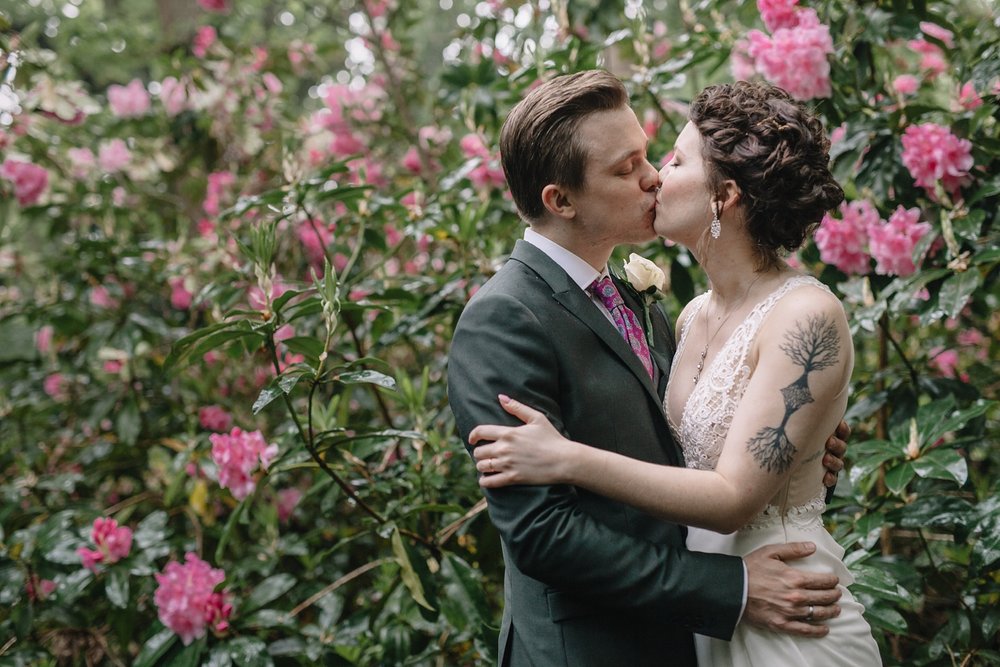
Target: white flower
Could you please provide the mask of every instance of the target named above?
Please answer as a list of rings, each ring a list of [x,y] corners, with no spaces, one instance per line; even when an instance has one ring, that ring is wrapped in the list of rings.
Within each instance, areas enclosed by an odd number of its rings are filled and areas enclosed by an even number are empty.
[[[635,253],[631,253],[628,261],[623,265],[627,279],[634,289],[641,293],[646,292],[649,288],[654,287],[662,292],[666,287],[666,278],[664,272],[653,262]]]

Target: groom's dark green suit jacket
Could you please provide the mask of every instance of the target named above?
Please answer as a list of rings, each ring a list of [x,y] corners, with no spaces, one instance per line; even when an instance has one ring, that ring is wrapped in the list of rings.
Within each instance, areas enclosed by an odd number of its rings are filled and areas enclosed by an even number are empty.
[[[500,534],[505,558],[505,605],[500,637],[500,664],[515,666],[654,666],[695,665],[692,632],[729,639],[740,611],[744,582],[743,566],[739,558],[687,551],[684,527],[662,521],[630,507],[569,485],[507,487],[486,492],[490,515]],[[508,263],[470,300],[457,325],[450,354],[448,377],[450,402],[463,441],[478,423],[512,424],[517,421],[501,409],[496,396],[503,392],[545,413],[557,429],[572,439],[653,463],[682,465],[682,454],[671,437],[661,407],[673,345],[669,326],[659,308],[653,308],[652,356],[658,368],[655,386],[626,342],[602,312],[554,261],[531,244],[519,240]],[[619,285],[623,298],[642,320],[639,303]]]

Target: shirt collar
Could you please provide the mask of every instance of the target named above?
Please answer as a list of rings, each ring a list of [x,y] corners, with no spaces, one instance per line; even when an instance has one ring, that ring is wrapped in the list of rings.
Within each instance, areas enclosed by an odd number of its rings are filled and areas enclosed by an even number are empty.
[[[597,271],[587,262],[550,239],[527,227],[524,233],[524,240],[539,249],[563,269],[569,276],[581,289],[586,290],[594,281],[607,275],[607,267],[602,271]]]

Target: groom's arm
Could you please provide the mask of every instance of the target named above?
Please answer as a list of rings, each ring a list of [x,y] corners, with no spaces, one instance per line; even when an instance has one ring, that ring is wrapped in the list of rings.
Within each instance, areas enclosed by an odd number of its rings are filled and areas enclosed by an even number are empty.
[[[614,530],[581,509],[576,489],[569,486],[517,486],[485,491],[491,516],[506,545],[508,554],[520,572],[561,590],[592,600],[595,605],[661,614],[664,622],[674,621],[698,633],[729,639],[740,614],[744,584],[744,569],[740,558],[689,551],[681,545],[654,544]],[[512,424],[514,419],[501,409],[496,395],[503,392],[544,412],[559,430],[565,432],[558,398],[567,388],[561,387],[552,334],[518,299],[495,293],[470,302],[456,330],[449,363],[449,399],[464,442],[472,428],[481,423]]]

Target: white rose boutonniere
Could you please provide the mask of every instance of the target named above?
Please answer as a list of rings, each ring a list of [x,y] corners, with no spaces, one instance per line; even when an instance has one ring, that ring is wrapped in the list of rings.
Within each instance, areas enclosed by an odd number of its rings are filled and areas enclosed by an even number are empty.
[[[648,347],[653,348],[653,340],[651,334],[651,327],[650,308],[655,301],[663,298],[666,287],[666,277],[662,269],[653,262],[635,253],[631,253],[627,262],[624,263],[625,279],[627,283],[635,292],[642,304]]]

